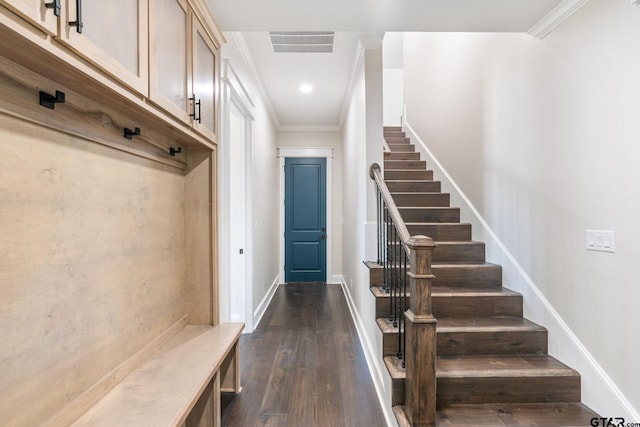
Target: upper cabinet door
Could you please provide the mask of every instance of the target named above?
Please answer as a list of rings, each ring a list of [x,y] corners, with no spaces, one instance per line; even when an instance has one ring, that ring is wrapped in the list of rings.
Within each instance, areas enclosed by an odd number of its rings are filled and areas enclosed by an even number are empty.
[[[189,50],[189,9],[185,0],[150,0],[149,7],[150,43],[149,47],[150,55],[150,99],[154,103],[186,123],[190,120],[188,112],[191,107],[188,76],[191,72]]]
[[[203,27],[194,15],[192,21],[193,36],[192,40],[193,62],[192,95],[195,106],[195,113],[194,128],[204,136],[212,140],[217,142],[217,132],[218,122],[217,117],[218,75],[218,49]]]
[[[5,6],[24,18],[31,23],[43,31],[54,36],[58,34],[58,18],[61,13],[61,0],[0,0],[0,5]]]
[[[148,89],[148,0],[111,0],[107,3],[94,0],[65,0],[61,26],[61,40],[79,54],[115,78],[146,97]]]

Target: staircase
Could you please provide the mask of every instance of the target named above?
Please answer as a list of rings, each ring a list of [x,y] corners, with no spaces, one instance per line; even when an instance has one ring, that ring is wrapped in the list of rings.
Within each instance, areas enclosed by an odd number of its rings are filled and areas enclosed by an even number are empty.
[[[530,426],[590,426],[590,420],[598,415],[581,404],[580,374],[547,354],[547,330],[523,317],[523,295],[502,287],[501,266],[485,262],[485,243],[472,240],[471,225],[460,221],[460,209],[450,206],[449,194],[441,192],[440,182],[433,180],[433,175],[400,128],[385,128],[384,133],[390,152],[385,153],[384,166],[385,182],[411,235],[421,234],[431,237],[438,245],[433,254],[432,306],[437,322],[436,397],[437,425]],[[369,263],[371,291],[376,298],[376,321],[383,334],[383,357],[392,380],[392,403],[400,426],[408,422],[404,417],[404,369],[397,356],[398,329],[389,320],[389,294],[382,290],[383,270],[378,264]]]

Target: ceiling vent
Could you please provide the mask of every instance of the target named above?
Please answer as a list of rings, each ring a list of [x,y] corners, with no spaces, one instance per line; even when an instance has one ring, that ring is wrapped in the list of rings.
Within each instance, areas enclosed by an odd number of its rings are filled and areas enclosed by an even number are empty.
[[[301,31],[297,32],[285,31],[280,32],[269,32],[269,36],[272,47],[274,53],[333,53],[334,42],[335,36],[335,32],[323,32]]]

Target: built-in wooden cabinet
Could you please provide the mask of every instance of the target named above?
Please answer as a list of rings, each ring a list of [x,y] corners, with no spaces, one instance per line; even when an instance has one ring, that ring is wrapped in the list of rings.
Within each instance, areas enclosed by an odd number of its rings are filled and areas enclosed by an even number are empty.
[[[208,32],[185,0],[150,0],[150,100],[165,110],[191,126],[207,139],[216,140],[217,132],[217,79],[219,46]]]
[[[104,2],[93,0],[0,0],[0,21],[7,18],[7,10],[20,17],[15,19],[24,29],[23,19],[41,32],[25,32],[15,37],[25,37],[48,54],[53,54],[83,73],[99,74],[114,83],[107,85],[129,98],[134,97],[134,103],[141,101],[145,112],[156,111],[165,123],[184,128],[194,139],[216,144],[218,131],[219,51],[223,38],[204,0],[111,0]],[[35,69],[46,68],[50,64],[43,58]]]
[[[192,51],[193,59],[192,94],[195,104],[195,113],[194,128],[204,136],[211,139],[217,140],[217,122],[216,117],[217,113],[216,106],[218,62],[218,48],[209,36],[202,25],[194,15],[192,21]]]
[[[92,0],[63,0],[59,40],[83,57],[142,95],[147,95],[148,85],[148,0],[109,0],[108,5],[104,2]]]
[[[38,28],[46,33],[54,36],[58,34],[58,18],[61,14],[61,0],[0,0],[0,4],[7,7]]]
[[[149,6],[150,48],[150,100],[185,123],[190,123],[189,112],[191,101],[189,76],[191,72],[190,57],[190,10],[185,0],[150,0]]]

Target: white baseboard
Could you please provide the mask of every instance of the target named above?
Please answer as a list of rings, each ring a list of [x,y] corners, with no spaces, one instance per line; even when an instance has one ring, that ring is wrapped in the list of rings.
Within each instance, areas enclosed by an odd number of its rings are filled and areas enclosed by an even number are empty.
[[[393,427],[398,426],[392,408],[385,398],[385,389],[383,381],[383,373],[386,369],[381,355],[376,352],[366,333],[366,329],[358,311],[349,289],[343,276],[340,276],[340,283],[359,337],[371,376],[381,408],[388,426]]]
[[[270,286],[267,292],[257,307],[254,312],[254,329],[258,327],[258,325],[261,320],[275,293],[280,282],[280,277],[281,276],[277,275]]]
[[[461,214],[466,216],[465,220],[473,223],[473,228],[480,227],[488,252],[490,248],[499,259],[491,260],[502,265],[504,278],[509,280],[509,288],[522,293],[525,297],[525,313],[530,320],[539,323],[548,329],[551,354],[581,373],[582,397],[584,403],[603,416],[612,417],[622,416],[630,420],[640,420],[640,416],[637,411],[580,340],[574,333],[520,264],[442,165],[406,120],[405,112],[404,129],[407,135],[416,145],[416,149],[426,156],[427,162],[431,165],[438,179],[442,181],[443,191],[449,191],[453,202],[460,203]]]

